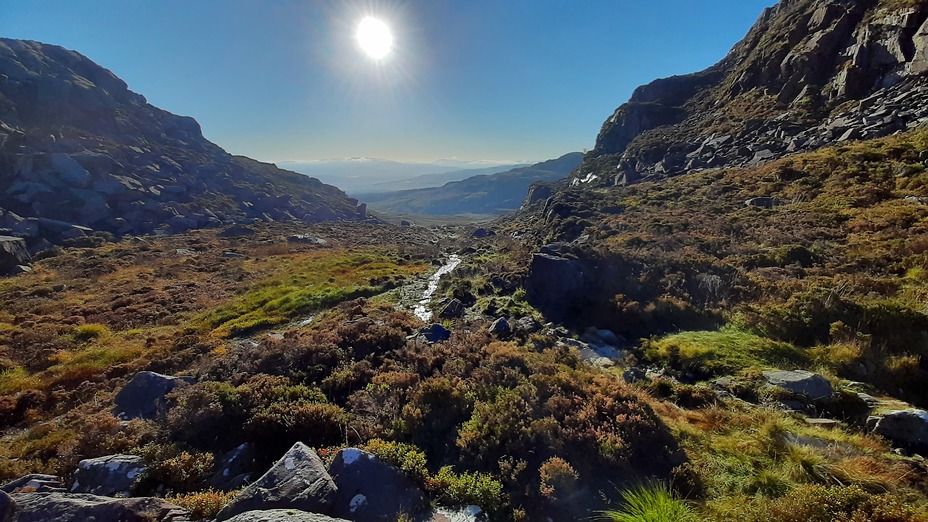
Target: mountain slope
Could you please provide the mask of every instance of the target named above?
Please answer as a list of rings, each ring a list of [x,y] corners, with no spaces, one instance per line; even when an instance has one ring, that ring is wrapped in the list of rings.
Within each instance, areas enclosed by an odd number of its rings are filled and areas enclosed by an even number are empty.
[[[560,158],[495,174],[474,176],[460,181],[448,183],[440,187],[403,191],[392,193],[367,195],[364,199],[373,209],[383,212],[397,214],[451,215],[458,214],[504,214],[518,209],[531,185],[539,181],[556,181],[564,178],[580,164],[582,153],[569,153]]]
[[[0,207],[26,218],[47,218],[117,233],[147,233],[163,227],[176,231],[243,220],[290,220],[319,221],[364,218],[363,208],[336,188],[307,177],[246,158],[231,155],[204,138],[195,119],[174,115],[148,104],[144,97],[129,90],[122,80],[78,53],[36,42],[0,39]],[[1,225],[20,233],[37,234],[36,224],[10,217]],[[39,229],[50,222],[39,221]]]
[[[641,87],[605,121],[594,148],[571,179],[574,184],[612,185],[632,182],[643,177],[662,177],[705,168],[752,165],[802,150],[813,150],[834,141],[884,136],[928,122],[928,89],[924,75],[928,70],[928,2],[921,0],[786,0],[765,11],[743,40],[719,63],[702,72],[657,80]]]

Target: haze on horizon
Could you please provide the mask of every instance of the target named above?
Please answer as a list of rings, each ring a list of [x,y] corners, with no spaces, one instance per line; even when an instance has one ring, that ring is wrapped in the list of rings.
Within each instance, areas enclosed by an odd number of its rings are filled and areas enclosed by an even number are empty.
[[[5,2],[0,17],[0,36],[42,41],[78,51],[113,72],[158,107],[198,119],[206,137],[232,152],[268,161],[307,161],[354,157],[385,158],[398,161],[427,162],[443,159],[511,161],[543,160],[591,147],[604,118],[639,85],[657,78],[698,71],[718,61],[774,0],[719,0],[712,2],[591,0],[580,5],[556,0],[347,0],[280,1],[226,0],[127,2],[120,0],[36,0],[28,2]],[[389,26],[394,40],[390,54],[376,61],[361,51],[355,38],[356,27],[365,16],[374,16]]]

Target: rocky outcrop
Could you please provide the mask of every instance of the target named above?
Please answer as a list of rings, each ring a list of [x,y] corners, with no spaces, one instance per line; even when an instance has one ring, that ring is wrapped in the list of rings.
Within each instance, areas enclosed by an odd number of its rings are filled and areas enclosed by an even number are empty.
[[[190,518],[185,510],[162,499],[144,497],[140,498],[111,498],[85,494],[65,493],[47,493],[32,492],[11,494],[16,506],[10,522],[45,522],[49,521],[62,522],[111,521],[128,522],[188,522]]]
[[[700,73],[658,80],[641,87],[603,124],[594,149],[570,178],[570,184],[598,186],[629,183],[644,178],[658,178],[700,169],[757,165],[795,152],[813,150],[831,142],[880,137],[928,123],[928,3],[921,1],[902,4],[875,0],[785,0],[765,11],[747,35],[720,63]]]
[[[178,231],[248,220],[352,220],[365,218],[362,208],[340,190],[303,175],[278,169],[273,165],[231,155],[203,137],[199,124],[192,118],[174,115],[148,104],[144,97],[129,90],[124,81],[80,54],[53,45],[0,38],[0,207],[26,218],[46,218],[114,233],[147,233],[155,230]],[[23,231],[29,238],[40,231]]]
[[[147,466],[142,458],[134,455],[112,455],[103,457],[81,460],[75,475],[75,481],[71,488],[71,492],[80,493],[88,493],[105,496],[126,496],[132,494],[147,468]]]
[[[329,513],[336,497],[337,489],[323,462],[313,450],[298,442],[261,477],[238,494],[217,516],[217,520],[221,521],[249,511],[276,509],[292,509],[316,513]]]
[[[223,455],[217,464],[215,472],[211,480],[211,487],[221,491],[230,491],[242,488],[251,481],[251,475],[248,471],[253,463],[255,456],[255,450],[253,444],[249,443],[244,443]]]
[[[114,415],[122,419],[127,420],[139,418],[144,419],[150,419],[155,418],[162,407],[166,396],[177,387],[191,383],[193,379],[189,377],[172,377],[148,371],[143,371],[138,373],[120,390],[115,399]]]
[[[413,516],[427,512],[428,503],[424,494],[415,484],[398,469],[381,461],[371,453],[354,448],[340,450],[331,464],[329,471],[339,491],[334,504],[334,515],[358,522],[374,522],[382,520],[396,520],[402,515]]]

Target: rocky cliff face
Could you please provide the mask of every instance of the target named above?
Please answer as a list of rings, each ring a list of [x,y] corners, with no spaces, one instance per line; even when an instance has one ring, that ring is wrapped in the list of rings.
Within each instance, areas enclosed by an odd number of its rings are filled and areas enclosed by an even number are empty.
[[[755,165],[794,152],[814,149],[835,141],[879,137],[928,123],[928,0],[784,0],[765,11],[744,39],[718,64],[700,73],[657,80],[641,87],[603,125],[593,150],[572,177],[571,184],[611,185],[714,167]]]
[[[72,224],[118,233],[146,233],[161,229],[176,231],[247,220],[350,220],[364,218],[364,208],[336,188],[309,177],[278,169],[273,165],[231,155],[204,138],[195,119],[174,115],[149,104],[115,75],[80,54],[59,47],[34,42],[0,39],[0,208],[1,226],[23,236],[48,236],[50,232],[81,235],[87,231]]]

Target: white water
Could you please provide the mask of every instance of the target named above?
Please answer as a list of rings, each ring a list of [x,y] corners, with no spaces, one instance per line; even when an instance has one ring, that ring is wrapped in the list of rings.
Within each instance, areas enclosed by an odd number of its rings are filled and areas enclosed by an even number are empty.
[[[432,314],[428,307],[432,296],[438,287],[439,281],[442,276],[451,272],[460,264],[461,258],[456,254],[452,254],[446,263],[430,276],[427,287],[419,301],[412,311],[421,321],[430,322]]]

